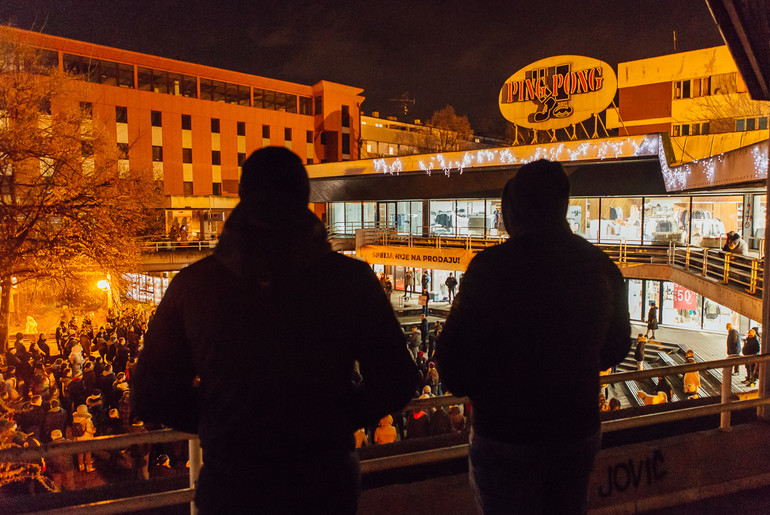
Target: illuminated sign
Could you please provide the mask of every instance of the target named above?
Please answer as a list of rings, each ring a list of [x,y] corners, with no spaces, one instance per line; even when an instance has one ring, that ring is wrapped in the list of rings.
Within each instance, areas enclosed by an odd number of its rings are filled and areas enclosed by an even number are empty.
[[[500,92],[499,105],[501,112],[506,119],[520,126],[541,130],[548,130],[562,128],[585,120],[602,111],[613,101],[617,88],[617,80],[614,70],[607,64],[596,59],[582,56],[564,55],[540,60],[525,67],[513,74],[504,84]]]
[[[446,270],[464,271],[474,256],[473,252],[462,249],[439,249],[433,248],[386,246],[365,245],[358,250],[360,257],[369,264],[377,264]]]

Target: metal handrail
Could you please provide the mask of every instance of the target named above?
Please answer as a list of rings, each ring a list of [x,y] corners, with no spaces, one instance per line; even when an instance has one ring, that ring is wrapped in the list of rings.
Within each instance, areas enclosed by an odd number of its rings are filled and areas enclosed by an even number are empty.
[[[100,450],[121,449],[134,444],[167,442],[189,439],[197,443],[197,436],[171,430],[159,430],[133,434],[103,437],[78,442],[64,442],[54,445],[49,444],[38,448],[15,448],[0,450],[0,462],[26,461],[57,455]],[[770,405],[770,397],[735,401],[730,399],[730,388],[723,388],[720,404],[695,407],[685,407],[663,413],[645,414],[602,422],[602,432],[608,432],[722,413],[720,429],[730,430],[729,412]],[[644,370],[618,373],[601,376],[601,383],[609,384],[718,368],[723,368],[723,378],[728,378],[727,385],[731,384],[733,367],[750,363],[767,363],[770,359],[770,353],[752,356],[736,357],[713,361],[661,367]],[[188,489],[104,501],[67,508],[68,511],[100,515],[172,505],[191,501],[194,491],[192,487]],[[410,465],[443,461],[468,455],[466,444],[361,461],[361,468],[364,473],[386,470]],[[465,403],[469,400],[464,397],[441,396],[427,399],[414,399],[404,408],[405,412]],[[191,453],[191,485],[195,481],[193,462],[196,458]],[[44,511],[37,514],[54,513],[58,511]]]

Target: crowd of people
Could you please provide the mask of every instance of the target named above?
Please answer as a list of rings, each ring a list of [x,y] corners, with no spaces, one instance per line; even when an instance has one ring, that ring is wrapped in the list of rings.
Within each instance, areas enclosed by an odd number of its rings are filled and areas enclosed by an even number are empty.
[[[6,447],[16,445],[28,446],[86,440],[99,436],[143,432],[147,430],[142,421],[133,416],[130,402],[131,380],[147,321],[153,316],[138,307],[121,310],[110,310],[104,325],[96,328],[88,315],[79,322],[75,317],[61,321],[55,332],[56,347],[52,350],[44,333],[40,333],[37,340],[25,341],[24,333],[17,333],[3,356],[0,374],[0,445]],[[75,489],[75,470],[88,474],[96,471],[96,456],[86,452],[76,456],[66,455],[54,456],[47,460],[44,477],[36,477],[42,482],[49,478],[58,490]],[[150,475],[150,445],[134,445],[124,451],[113,451],[100,454],[104,472],[130,470],[134,479],[148,479]],[[157,449],[154,454],[161,458],[153,460],[155,475],[169,474],[171,460]],[[170,453],[177,459],[176,467],[183,467],[186,459],[178,450]]]

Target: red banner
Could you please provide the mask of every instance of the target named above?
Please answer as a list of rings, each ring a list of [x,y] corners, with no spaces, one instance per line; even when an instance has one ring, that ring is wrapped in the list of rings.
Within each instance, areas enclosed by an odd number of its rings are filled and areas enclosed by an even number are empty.
[[[674,299],[673,303],[674,309],[681,310],[696,310],[697,298],[697,294],[690,290],[676,284],[675,283],[673,293]]]

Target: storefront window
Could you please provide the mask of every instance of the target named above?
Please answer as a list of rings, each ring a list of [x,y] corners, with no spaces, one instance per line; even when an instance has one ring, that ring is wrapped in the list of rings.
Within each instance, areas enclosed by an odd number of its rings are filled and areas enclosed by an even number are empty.
[[[411,221],[411,234],[416,235],[421,235],[423,227],[422,208],[422,202],[418,201],[411,201],[411,213],[410,217]]]
[[[577,198],[570,199],[567,214],[567,220],[573,232],[587,239],[594,241],[598,240],[600,224],[600,212],[599,208],[600,204],[600,199],[596,198]]]
[[[333,202],[329,203],[328,212],[328,222],[331,233],[344,233],[345,213],[345,204],[341,202]]]
[[[601,242],[616,241],[625,241],[633,243],[641,243],[641,198],[621,198],[604,198],[601,205],[601,232],[599,237]]]
[[[483,200],[459,200],[457,203],[457,232],[458,236],[483,236],[485,229],[485,204]]]
[[[733,312],[728,308],[708,299],[704,299],[703,325],[703,329],[718,332],[724,332],[726,324],[730,323]]]
[[[642,312],[643,316],[642,320],[646,322],[647,318],[648,312],[653,302],[659,307],[659,321],[660,319],[660,282],[652,280],[645,280],[645,297],[644,306]]]
[[[487,200],[486,213],[487,222],[486,226],[487,230],[487,235],[492,237],[496,236],[507,235],[504,224],[502,212],[501,201],[500,199],[496,199],[492,200]]]
[[[411,209],[411,202],[405,201],[397,202],[396,227],[398,234],[410,234],[412,230],[412,220],[410,211]]]
[[[701,317],[702,297],[696,293],[675,283],[669,282],[664,282],[664,298],[662,308],[662,319],[663,323],[690,329],[701,329]]]
[[[630,319],[633,320],[640,321],[645,320],[646,313],[643,312],[642,287],[642,280],[638,279],[628,279],[628,299]]]
[[[360,202],[347,202],[345,205],[345,234],[354,234],[356,229],[362,228],[362,206]]]
[[[376,202],[363,202],[363,221],[365,227],[374,227],[376,220]]]
[[[693,197],[691,218],[692,232],[691,244],[703,247],[721,247],[720,239],[729,231],[741,232],[743,215],[743,196],[704,196],[702,197]]]
[[[667,244],[671,242],[683,243],[687,240],[688,228],[689,197],[680,198],[662,197],[645,198],[644,215],[644,243]]]
[[[457,222],[455,208],[455,201],[430,201],[430,209],[431,233],[437,235],[455,235],[457,230]]]

